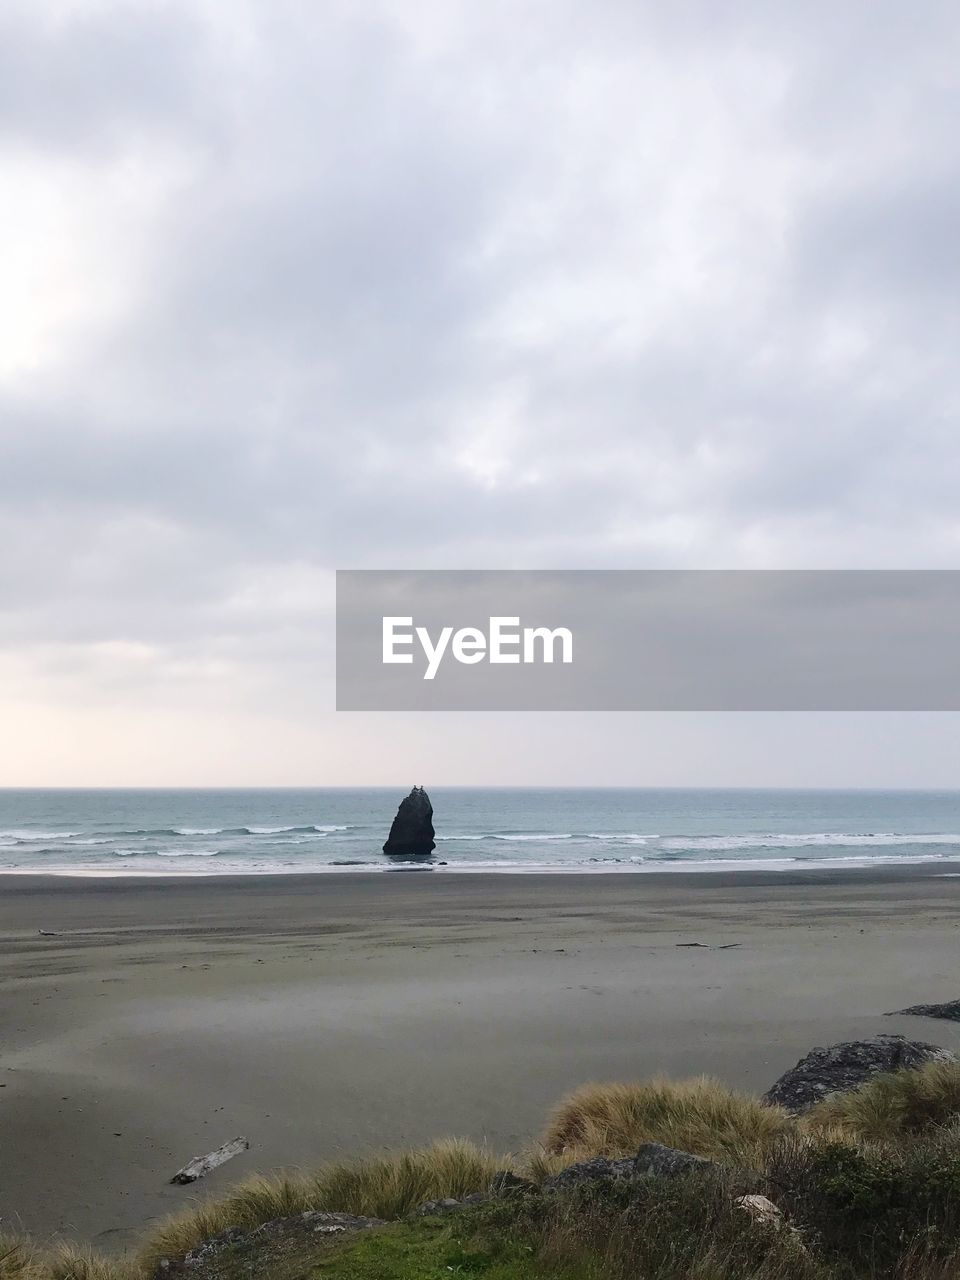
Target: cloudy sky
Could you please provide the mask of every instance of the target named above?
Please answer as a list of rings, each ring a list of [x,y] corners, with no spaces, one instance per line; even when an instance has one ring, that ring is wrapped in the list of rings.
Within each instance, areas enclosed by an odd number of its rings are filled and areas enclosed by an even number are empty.
[[[333,712],[333,570],[338,567],[958,567],[960,480],[957,227],[960,223],[960,14],[951,2],[605,0],[3,0],[0,24],[0,784],[17,785],[496,782],[955,785],[960,726],[955,716],[346,715]]]

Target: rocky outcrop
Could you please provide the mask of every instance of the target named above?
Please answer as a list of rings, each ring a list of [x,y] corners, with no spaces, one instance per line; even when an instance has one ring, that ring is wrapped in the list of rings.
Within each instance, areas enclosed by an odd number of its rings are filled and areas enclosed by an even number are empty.
[[[761,1100],[769,1105],[779,1105],[795,1115],[805,1112],[831,1094],[855,1089],[877,1074],[904,1069],[914,1069],[933,1061],[957,1061],[954,1054],[936,1045],[906,1039],[899,1035],[880,1035],[869,1039],[815,1048],[775,1082]]]
[[[638,1176],[657,1177],[673,1177],[695,1171],[700,1171],[713,1166],[713,1162],[695,1154],[671,1148],[658,1143],[646,1143],[639,1147],[635,1160],[635,1171]]]
[[[420,858],[429,856],[435,847],[432,804],[425,790],[416,785],[401,802],[383,850],[384,854],[393,857]]]
[[[603,1157],[596,1157],[573,1164],[556,1174],[548,1176],[541,1183],[542,1190],[548,1191],[568,1190],[578,1186],[632,1178],[636,1175],[635,1158],[631,1157],[617,1159],[610,1159]]]
[[[258,1274],[271,1274],[271,1264],[279,1264],[299,1242],[308,1238],[318,1243],[384,1225],[381,1219],[332,1212],[308,1211],[286,1218],[272,1220],[254,1228],[231,1227],[197,1246],[182,1258],[161,1259],[154,1272],[154,1280],[175,1280],[179,1277],[187,1277],[191,1280],[221,1280],[223,1256],[230,1255],[237,1267]]]
[[[771,1226],[780,1231],[785,1224],[783,1216],[779,1208],[765,1196],[761,1194],[745,1194],[735,1199],[734,1204],[743,1211],[748,1214],[755,1223],[762,1226]]]
[[[675,1177],[696,1171],[701,1171],[714,1167],[712,1162],[702,1157],[654,1143],[642,1144],[635,1156],[618,1159],[597,1157],[571,1165],[559,1173],[544,1179],[542,1188],[549,1191],[568,1190],[582,1185],[647,1177]]]
[[[428,1201],[422,1203],[414,1210],[411,1216],[415,1217],[426,1216],[440,1216],[487,1202],[491,1197],[483,1192],[475,1192],[460,1199],[452,1198],[447,1198]]]
[[[898,1016],[903,1015],[924,1016],[947,1020],[960,1021],[960,999],[938,1004],[920,1004],[892,1012],[886,1016]]]

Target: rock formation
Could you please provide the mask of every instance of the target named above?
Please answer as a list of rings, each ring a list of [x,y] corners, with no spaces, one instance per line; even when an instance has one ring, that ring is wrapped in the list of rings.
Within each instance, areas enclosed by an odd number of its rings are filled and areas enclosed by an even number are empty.
[[[960,999],[938,1004],[920,1004],[893,1012],[886,1016],[898,1016],[902,1015],[923,1016],[948,1020],[960,1021]]]
[[[425,790],[416,785],[401,802],[382,851],[387,855],[395,857],[420,858],[429,856],[435,847],[432,804]]]
[[[794,1115],[805,1112],[831,1094],[855,1089],[877,1074],[904,1069],[915,1069],[931,1061],[956,1061],[955,1054],[934,1044],[907,1040],[901,1035],[880,1035],[872,1038],[853,1042],[842,1042],[826,1048],[815,1048],[775,1082],[762,1099],[766,1104],[782,1106]]]
[[[705,1171],[716,1167],[711,1161],[696,1155],[652,1142],[640,1145],[636,1156],[618,1159],[610,1159],[598,1156],[570,1165],[557,1174],[547,1177],[542,1184],[542,1189],[548,1191],[566,1190],[572,1187],[586,1184],[644,1178],[676,1177],[695,1171]]]

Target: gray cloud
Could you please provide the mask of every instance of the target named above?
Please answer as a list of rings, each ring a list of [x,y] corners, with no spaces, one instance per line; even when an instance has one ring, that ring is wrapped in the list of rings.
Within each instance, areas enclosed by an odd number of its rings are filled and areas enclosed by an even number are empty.
[[[157,668],[176,687],[178,662],[227,661],[241,698],[285,700],[282,667],[327,681],[330,577],[333,567],[953,566],[957,555],[956,197],[960,176],[952,132],[960,95],[954,68],[960,23],[953,6],[738,4],[633,5],[384,3],[368,6],[273,3],[138,6],[37,1],[7,7],[0,32],[0,164],[9,167],[14,193],[13,249],[25,283],[1,329],[25,347],[0,373],[0,647],[43,681],[54,663],[90,698],[109,676],[111,644],[147,645],[123,683],[133,699]]]
[[[213,51],[204,47],[204,31],[186,9],[119,5],[92,8],[12,2],[0,16],[0,136],[41,147],[86,151],[112,147],[133,131],[145,128],[167,131],[173,125],[197,127],[210,119],[203,92],[203,70]]]

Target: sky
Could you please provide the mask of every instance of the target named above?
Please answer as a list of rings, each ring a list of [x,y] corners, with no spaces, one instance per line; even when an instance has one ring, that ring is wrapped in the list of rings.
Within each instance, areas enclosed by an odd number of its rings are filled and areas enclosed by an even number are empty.
[[[960,12],[951,2],[615,0],[4,0],[0,31],[0,785],[620,784],[955,786],[960,718],[950,715],[337,714],[333,709],[333,570],[341,568],[956,568],[960,551],[960,389],[956,228],[960,221]]]

